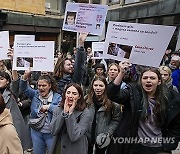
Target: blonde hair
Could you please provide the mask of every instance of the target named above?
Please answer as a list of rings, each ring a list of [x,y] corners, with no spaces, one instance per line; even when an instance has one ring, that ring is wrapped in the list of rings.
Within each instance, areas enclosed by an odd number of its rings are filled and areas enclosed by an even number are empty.
[[[171,80],[171,76],[172,72],[170,68],[167,66],[160,66],[159,69],[159,71],[166,71],[169,75],[169,77],[167,81],[166,82],[170,80]]]
[[[113,63],[109,64],[107,71],[108,73],[110,68],[110,67],[114,65],[117,67],[119,73],[120,71],[120,69],[118,64],[116,63]]]

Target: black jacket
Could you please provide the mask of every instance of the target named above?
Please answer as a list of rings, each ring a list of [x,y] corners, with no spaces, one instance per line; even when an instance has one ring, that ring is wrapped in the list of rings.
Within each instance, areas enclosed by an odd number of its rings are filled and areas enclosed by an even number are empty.
[[[142,101],[142,91],[139,85],[137,84],[128,84],[127,89],[121,90],[120,91],[120,86],[115,85],[113,82],[108,85],[107,92],[108,97],[113,101],[124,105],[123,115],[124,117],[122,118],[117,131],[115,132],[115,136],[133,137],[137,137],[138,135],[138,130],[140,117],[142,110],[141,99]],[[179,140],[180,142],[180,95],[177,93],[173,91],[169,90],[167,94],[168,100],[166,107],[166,120],[162,127],[161,128],[162,133],[162,137],[175,137],[175,143],[167,144],[162,144],[163,150],[169,152],[177,147],[178,143]],[[130,148],[130,145],[126,145],[126,148],[122,148],[126,150],[125,151]],[[120,153],[119,150],[118,153]]]

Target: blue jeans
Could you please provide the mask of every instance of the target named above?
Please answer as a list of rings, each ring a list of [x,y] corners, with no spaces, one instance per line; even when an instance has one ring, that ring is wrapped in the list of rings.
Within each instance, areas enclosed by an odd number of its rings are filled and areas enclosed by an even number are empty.
[[[48,133],[43,133],[39,131],[34,131],[36,130],[31,129],[31,134],[33,145],[33,154],[44,154],[46,153],[46,149],[47,147],[49,152],[52,142],[52,138],[53,138],[52,134]]]

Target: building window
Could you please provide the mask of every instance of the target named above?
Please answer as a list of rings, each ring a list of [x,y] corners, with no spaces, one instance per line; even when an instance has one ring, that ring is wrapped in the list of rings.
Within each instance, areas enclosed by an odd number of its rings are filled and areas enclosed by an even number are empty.
[[[125,4],[135,3],[140,2],[151,1],[153,0],[125,0]]]
[[[116,3],[120,3],[120,0],[109,0],[108,2],[113,4]]]
[[[136,19],[130,19],[132,20],[128,20],[127,22],[132,23],[136,23]]]
[[[101,4],[101,0],[71,0],[71,2],[80,3],[86,3],[97,4]]]
[[[174,25],[174,17],[176,16],[165,16],[167,17],[163,17],[163,23],[161,24],[166,25]]]
[[[63,36],[61,44],[61,48],[63,53],[66,54],[67,52],[71,52],[72,54],[73,50],[73,47],[76,47],[76,41],[77,33],[76,32],[62,31],[62,36]]]
[[[125,0],[125,4],[133,3],[140,2],[140,0]]]
[[[89,3],[89,0],[72,0],[72,2],[79,3]]]
[[[101,4],[101,0],[92,0],[92,4]]]
[[[63,0],[62,2],[61,0],[60,9],[60,13],[63,14],[65,13],[66,5],[66,3],[69,1],[67,0]]]
[[[55,11],[60,10],[59,5],[59,0],[46,0],[46,6],[45,6],[47,10],[54,10]]]
[[[138,19],[138,23],[149,24],[159,24],[159,18],[158,17],[155,17],[151,18],[146,18]]]

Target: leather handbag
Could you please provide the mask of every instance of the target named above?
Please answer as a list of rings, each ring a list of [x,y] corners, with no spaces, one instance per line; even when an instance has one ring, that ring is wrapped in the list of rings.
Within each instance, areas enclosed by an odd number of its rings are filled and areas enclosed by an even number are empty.
[[[46,116],[47,114],[46,113],[42,113],[41,115],[40,113],[40,117],[36,118],[29,119],[29,123],[28,121],[29,127],[30,127],[35,130],[37,131],[41,129],[42,129],[42,128],[44,125],[46,120]]]

